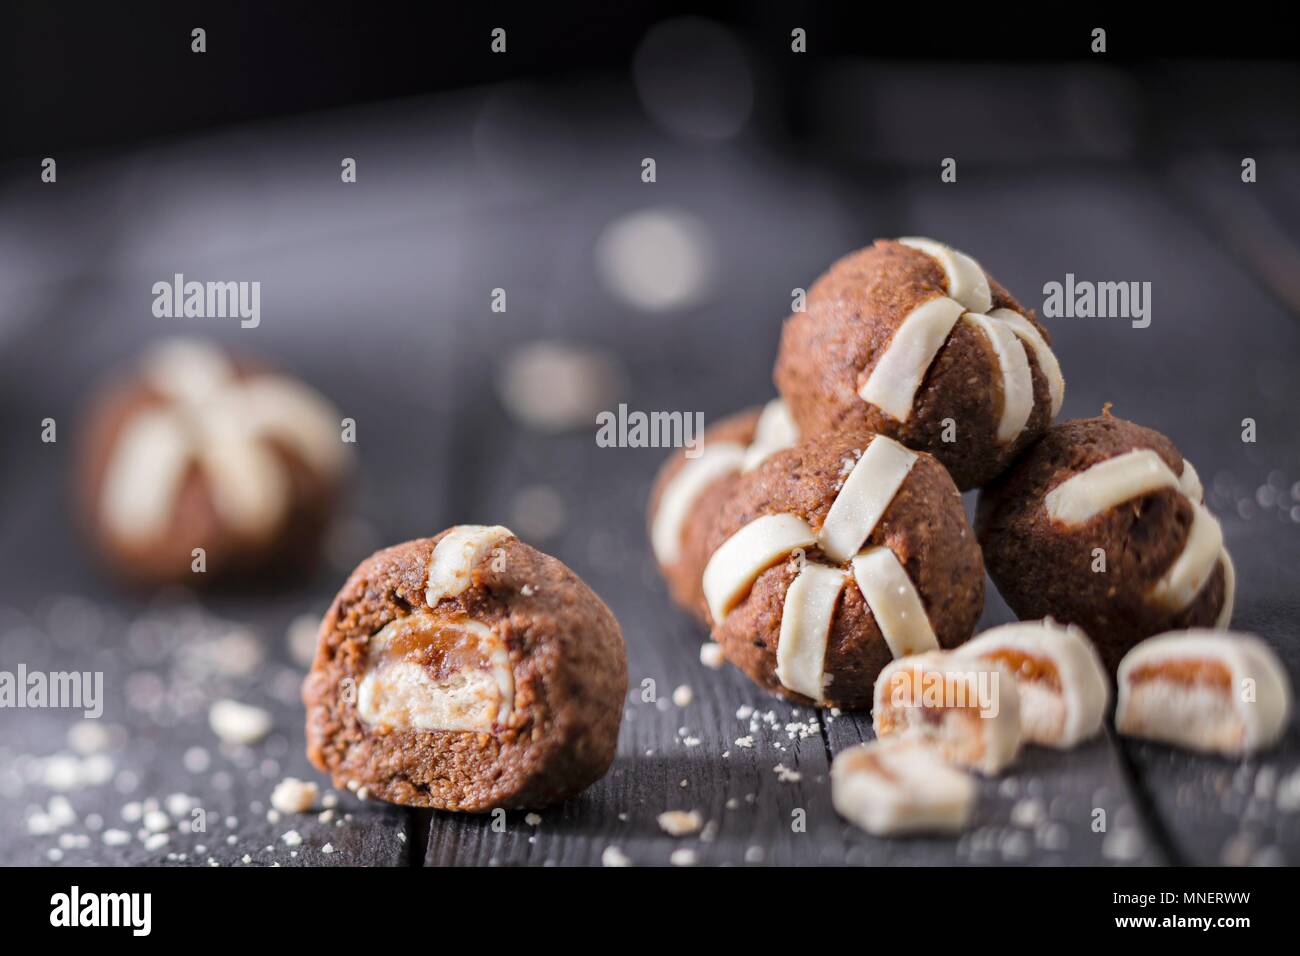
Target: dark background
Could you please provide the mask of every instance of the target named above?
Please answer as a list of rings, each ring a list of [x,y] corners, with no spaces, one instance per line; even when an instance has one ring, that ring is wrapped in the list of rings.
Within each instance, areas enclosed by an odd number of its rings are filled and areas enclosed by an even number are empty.
[[[925,7],[857,10],[742,3],[706,11],[642,3],[543,8],[14,3],[0,13],[0,668],[104,670],[111,779],[51,790],[51,768],[90,772],[68,736],[76,718],[62,711],[0,713],[0,862],[207,863],[464,863],[595,864],[612,844],[640,863],[667,864],[673,849],[692,848],[701,863],[1300,863],[1300,753],[1295,726],[1278,752],[1238,764],[1117,739],[1111,733],[1069,754],[1030,750],[1007,780],[984,783],[975,829],[959,840],[874,841],[833,814],[825,772],[835,752],[871,734],[868,716],[820,717],[819,731],[793,740],[780,728],[808,717],[760,694],[737,673],[698,665],[699,632],[667,603],[645,540],[643,507],[661,450],[596,448],[590,429],[542,430],[502,398],[512,359],[539,342],[591,356],[614,376],[603,407],[701,411],[710,419],[771,397],[770,370],[792,287],[806,287],[835,258],[880,236],[927,234],[969,252],[1028,306],[1040,307],[1042,285],[1065,277],[1152,282],[1153,325],[1138,331],[1120,319],[1048,322],[1068,382],[1063,418],[1115,412],[1168,433],[1199,470],[1240,572],[1236,626],[1271,639],[1297,675],[1300,561],[1300,383],[1300,70],[1284,48],[1290,33],[1266,12],[1140,24],[1113,14],[1020,14],[1004,23]],[[504,522],[581,573],[621,619],[634,683],[694,687],[688,708],[629,701],[616,767],[583,797],[498,833],[482,820],[343,801],[349,824],[265,819],[269,789],[286,773],[317,780],[302,756],[300,672],[284,641],[290,623],[320,615],[350,568],[371,549],[464,522]],[[80,424],[105,374],[167,334],[200,334],[264,356],[313,383],[359,424],[356,480],[341,534],[316,578],[267,592],[190,594],[128,592],[87,553],[70,499]],[[172,276],[262,281],[262,327],[155,320],[150,287]],[[221,823],[205,836],[173,832],[163,850],[103,845],[125,802],[191,794]],[[625,268],[653,290],[686,282],[664,309],[648,309],[600,265],[612,228],[647,212],[676,224],[667,246],[641,246]],[[273,711],[276,732],[256,748],[219,747],[205,720],[210,700],[230,695]],[[194,665],[230,634],[252,636],[265,658],[251,674]],[[654,818],[670,808],[697,809],[717,827],[714,839],[668,840]],[[62,792],[78,815],[60,834],[35,834],[27,821]],[[774,714],[742,752],[740,706]],[[983,627],[1010,619],[990,583]],[[1106,56],[1087,52],[1093,25],[1109,29]],[[508,54],[487,52],[491,27],[508,28]],[[341,157],[358,158],[359,183],[339,183]],[[809,53],[789,53],[791,27],[808,29]],[[58,158],[58,184],[39,182],[41,157]],[[208,53],[189,53],[192,26],[208,29]],[[958,158],[958,183],[939,182],[939,161]],[[1259,161],[1259,183],[1240,182],[1242,156]],[[509,312],[490,312],[489,290],[507,288]],[[59,421],[58,444],[38,441],[44,417]],[[292,825],[305,839],[294,857],[280,838]],[[658,182],[639,181],[644,156],[658,161]],[[1244,417],[1257,420],[1259,441],[1241,443]],[[211,755],[201,772],[184,758],[195,746]],[[1097,807],[1109,811],[1107,832],[1090,827]],[[807,832],[790,831],[795,809],[807,811]]]

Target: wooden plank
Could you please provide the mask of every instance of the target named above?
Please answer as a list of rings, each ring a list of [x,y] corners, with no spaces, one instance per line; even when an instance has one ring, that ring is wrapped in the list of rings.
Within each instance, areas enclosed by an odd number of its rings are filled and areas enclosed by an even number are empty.
[[[277,815],[269,812],[271,790],[286,776],[317,780],[303,753],[302,709],[296,698],[302,674],[282,653],[284,604],[277,612],[235,617],[213,613],[187,601],[166,607],[123,608],[78,596],[51,596],[30,616],[7,608],[2,621],[3,669],[13,671],[20,662],[30,672],[81,671],[103,674],[103,718],[85,721],[78,710],[7,710],[0,745],[0,857],[10,864],[193,865],[404,865],[409,855],[407,813],[323,788],[312,813]],[[221,743],[208,724],[209,703],[224,698],[259,707],[271,715],[272,729],[264,739],[246,746]]]
[[[386,127],[426,129],[411,165],[395,164],[357,193],[292,188],[335,141],[315,138],[285,166],[260,162],[265,193],[286,197],[273,219],[294,224],[287,232],[239,227],[215,243],[208,222],[265,222],[248,204],[222,218],[246,196],[238,178],[215,181],[199,147],[169,155],[152,211],[189,208],[156,235],[125,231],[113,275],[101,275],[98,252],[82,248],[74,275],[51,271],[24,293],[21,325],[7,322],[0,362],[0,450],[8,467],[0,471],[0,552],[8,557],[0,600],[7,608],[0,666],[102,667],[111,690],[107,720],[128,732],[112,770],[136,775],[135,789],[123,795],[111,781],[71,793],[79,833],[92,813],[108,828],[128,801],[196,790],[214,823],[203,837],[171,833],[167,847],[68,846],[62,862],[164,862],[171,851],[193,862],[296,862],[468,864],[595,865],[612,845],[635,864],[669,864],[673,850],[692,850],[699,864],[1102,863],[1296,861],[1295,729],[1278,753],[1237,765],[1104,738],[1069,754],[1032,750],[1006,779],[982,784],[975,830],[960,839],[874,840],[840,821],[829,804],[828,757],[869,733],[865,716],[825,719],[824,730],[791,740],[784,725],[808,721],[728,669],[711,671],[698,664],[699,633],[669,606],[646,546],[642,508],[661,450],[596,449],[590,429],[549,437],[520,428],[495,399],[495,375],[512,348],[544,337],[597,346],[617,355],[625,378],[617,398],[635,408],[726,413],[771,396],[770,369],[790,294],[842,252],[875,236],[925,231],[968,249],[1031,306],[1043,281],[1064,277],[1152,279],[1157,313],[1148,330],[1106,320],[1049,322],[1069,382],[1064,417],[1091,415],[1113,399],[1117,413],[1167,431],[1197,465],[1207,485],[1242,573],[1238,623],[1279,643],[1295,675],[1295,526],[1288,510],[1244,505],[1265,484],[1289,495],[1300,456],[1292,415],[1300,395],[1287,361],[1300,350],[1292,322],[1145,175],[1126,168],[963,172],[960,185],[941,185],[935,175],[863,184],[789,168],[758,155],[685,150],[640,129],[614,144],[586,140],[576,154],[539,156],[527,182],[479,181],[474,150],[459,147],[479,114],[469,98],[434,124],[427,104],[394,109],[363,138],[381,155]],[[536,828],[514,813],[498,833],[489,818],[407,812],[342,799],[354,821],[343,827],[296,819],[304,843],[294,858],[263,814],[272,784],[285,773],[318,780],[302,760],[302,712],[291,696],[281,634],[295,614],[321,610],[358,553],[296,591],[205,603],[206,613],[250,629],[269,652],[264,672],[199,688],[191,709],[161,724],[127,704],[133,675],[168,672],[171,658],[140,657],[128,629],[151,609],[98,577],[65,513],[72,438],[89,381],[161,331],[138,301],[180,248],[194,252],[187,268],[263,279],[277,304],[255,341],[224,329],[216,334],[237,347],[246,341],[322,384],[360,426],[362,462],[356,498],[362,538],[381,545],[470,520],[516,521],[522,488],[544,486],[559,496],[564,513],[557,529],[529,540],[573,566],[610,604],[625,626],[633,683],[613,771],[582,797],[542,814]],[[717,258],[712,289],[696,306],[658,315],[632,311],[603,286],[590,251],[614,216],[648,205],[683,206],[707,224]],[[26,779],[32,760],[66,750],[67,714],[7,713],[1,732],[1,773],[0,859],[42,863],[59,836],[28,833],[28,805],[48,807],[50,789]],[[206,725],[206,700],[224,692],[268,708],[276,731],[248,756],[220,754]],[[135,187],[107,176],[40,231],[51,250]],[[107,623],[93,642],[58,633],[49,620],[59,594],[90,604]],[[667,809],[699,809],[711,837],[667,838],[655,818]],[[657,156],[663,181],[649,188],[636,181],[634,156]],[[60,445],[37,447],[37,424],[47,413],[60,419]],[[186,771],[183,757],[194,746],[210,752],[207,771]],[[751,732],[741,706],[763,713],[752,749],[734,743]],[[272,160],[289,139],[261,131],[257,146]],[[1240,419],[1257,418],[1260,443],[1241,446]],[[506,286],[510,312],[490,313],[488,292]],[[991,591],[986,625],[1009,619]],[[1092,810],[1107,809],[1108,833],[1092,833]],[[687,707],[670,703],[678,685],[694,689]],[[343,216],[357,228],[325,229],[329,214]],[[21,223],[40,222],[41,207],[27,203]],[[428,823],[427,845],[401,842]],[[196,176],[210,187],[183,205]],[[635,693],[653,678],[656,702]]]

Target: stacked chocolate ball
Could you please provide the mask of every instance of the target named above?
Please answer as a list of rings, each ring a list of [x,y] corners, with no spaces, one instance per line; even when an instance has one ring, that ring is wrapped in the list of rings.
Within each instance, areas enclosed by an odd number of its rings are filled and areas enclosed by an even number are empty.
[[[1053,618],[1087,632],[1112,673],[1125,653],[1143,638],[1172,629],[1227,626],[1231,613],[1235,578],[1218,523],[1205,507],[1197,474],[1166,436],[1110,415],[1052,425],[1064,400],[1064,379],[1045,327],[970,256],[928,238],[879,241],[836,262],[809,290],[805,309],[786,320],[773,376],[781,399],[713,426],[698,458],[674,457],[661,469],[649,507],[652,543],[674,600],[704,622],[728,659],[761,686],[798,702],[857,708],[870,706],[877,676],[894,658],[959,646],[972,635],[982,608],[985,565],[1005,600],[1022,619]],[[981,488],[975,530],[967,522],[959,491]]]

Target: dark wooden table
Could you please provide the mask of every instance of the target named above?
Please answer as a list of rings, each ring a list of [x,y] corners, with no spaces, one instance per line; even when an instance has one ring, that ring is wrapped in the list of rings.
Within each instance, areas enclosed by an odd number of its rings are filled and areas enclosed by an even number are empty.
[[[634,409],[702,411],[710,418],[768,398],[776,341],[794,286],[806,286],[834,257],[879,235],[930,234],[969,251],[1030,305],[1046,281],[1076,277],[1153,283],[1153,324],[1141,330],[1119,320],[1060,320],[1050,325],[1068,382],[1063,418],[1096,414],[1102,406],[1168,433],[1198,467],[1239,569],[1236,626],[1269,638],[1300,680],[1300,381],[1300,268],[1300,150],[1275,144],[1259,153],[1260,182],[1242,185],[1238,166],[1250,143],[1234,149],[1170,133],[1177,149],[1149,150],[1135,125],[1111,152],[1082,149],[1077,132],[1021,128],[1024,156],[994,149],[1006,128],[971,138],[958,184],[940,184],[928,143],[898,146],[897,111],[871,111],[873,98],[926,82],[921,66],[840,79],[845,110],[877,129],[828,159],[814,130],[795,152],[771,152],[749,134],[717,146],[668,139],[639,114],[628,88],[490,91],[239,130],[94,160],[68,157],[56,187],[41,187],[32,169],[10,170],[0,214],[0,669],[103,671],[106,706],[96,734],[68,711],[0,711],[0,862],[122,864],[596,865],[617,855],[637,864],[1300,864],[1300,733],[1294,724],[1278,750],[1237,763],[1104,736],[1070,753],[1031,749],[1003,779],[982,782],[974,828],[958,839],[874,840],[832,812],[827,774],[835,753],[870,736],[869,716],[807,711],[764,696],[735,671],[700,665],[701,633],[667,602],[644,536],[644,504],[661,450],[597,448],[592,427],[552,434],[521,426],[498,399],[497,380],[507,356],[534,340],[576,343],[616,358],[623,378],[614,398]],[[455,522],[521,523],[539,529],[530,541],[567,562],[608,602],[624,626],[631,676],[618,757],[609,775],[581,796],[530,821],[412,811],[338,795],[334,811],[268,820],[269,793],[284,775],[319,781],[303,756],[303,716],[286,632],[322,611],[353,564],[376,546],[432,533]],[[141,594],[122,591],[87,556],[69,506],[76,433],[97,378],[163,334],[196,332],[265,354],[323,389],[358,425],[358,476],[344,531],[319,576],[296,587],[241,594]],[[631,307],[602,284],[593,253],[608,222],[643,207],[671,207],[699,218],[713,250],[708,292],[690,306],[655,314]],[[264,319],[258,329],[152,318],[150,285],[179,271],[198,278],[261,280]],[[206,723],[209,703],[227,696],[270,710],[275,730],[252,748],[221,745]],[[1025,66],[993,83],[1016,83],[1030,113],[1057,117],[1063,91],[1048,67]],[[668,809],[696,809],[708,823],[700,835],[673,839],[655,821]],[[171,806],[165,839],[141,840],[131,804]],[[548,529],[518,496],[540,486],[559,496],[564,518]],[[1011,619],[990,583],[983,627]],[[1175,72],[1142,93],[1150,107],[1182,83]],[[340,157],[358,157],[360,182],[339,184]],[[640,182],[642,157],[657,159],[658,182]],[[43,418],[58,420],[58,443],[40,442]],[[203,810],[204,832],[183,832],[194,805]],[[489,309],[496,287],[508,290],[508,312]],[[1242,419],[1256,420],[1258,441],[1242,443]],[[110,828],[128,832],[120,846],[103,839]]]

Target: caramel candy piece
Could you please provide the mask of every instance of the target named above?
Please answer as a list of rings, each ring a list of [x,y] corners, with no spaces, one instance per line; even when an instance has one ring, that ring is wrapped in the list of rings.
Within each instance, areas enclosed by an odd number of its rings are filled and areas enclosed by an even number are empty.
[[[303,685],[308,758],[340,788],[365,789],[371,798],[404,805],[467,812],[541,808],[574,796],[605,774],[614,759],[627,689],[627,666],[622,632],[610,609],[567,567],[496,526],[461,526],[432,537],[416,539],[375,552],[353,571],[323,618],[314,663]]]
[[[1098,734],[1110,699],[1109,679],[1095,647],[1080,628],[1058,624],[1050,619],[1022,622],[992,628],[959,648],[957,654],[1004,665],[1016,680],[1019,695],[1022,738],[1027,742],[1064,749],[1074,746]]]
[[[994,776],[1014,760],[1021,744],[1019,692],[1014,677],[1003,665],[940,650],[897,659],[882,670],[874,687],[873,728],[879,738],[902,734],[933,742],[944,759]]]
[[[1270,747],[1281,737],[1289,721],[1292,694],[1288,676],[1276,654],[1264,641],[1252,635],[1207,629],[1170,632],[1147,639],[1128,652],[1119,665],[1116,725],[1121,734],[1159,741],[1191,749],[1234,756]]]
[[[831,769],[832,803],[838,813],[868,833],[879,836],[923,832],[955,832],[966,828],[976,797],[974,781],[969,775],[947,764],[935,749],[922,741],[901,737],[893,737],[851,747],[836,756]]]
[[[382,627],[369,641],[367,668],[357,690],[357,713],[376,733],[397,730],[491,732],[509,719],[515,689],[508,652],[496,630],[463,615],[450,616],[422,609]]]

